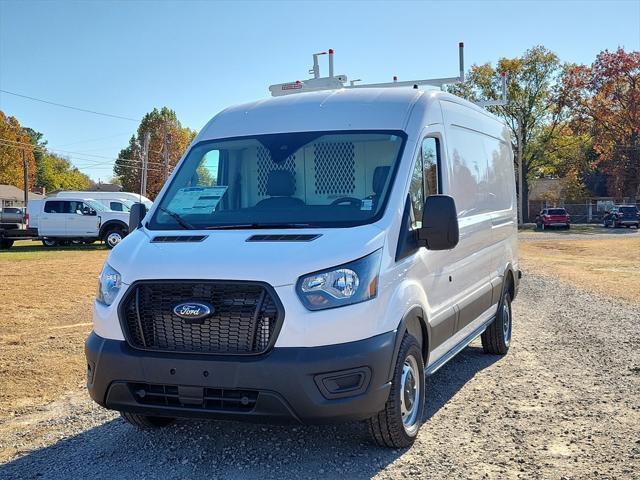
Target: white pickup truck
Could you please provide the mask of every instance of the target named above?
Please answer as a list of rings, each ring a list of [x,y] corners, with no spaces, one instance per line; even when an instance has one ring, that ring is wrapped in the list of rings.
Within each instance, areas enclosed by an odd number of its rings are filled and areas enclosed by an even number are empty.
[[[106,209],[102,204],[91,199],[84,199],[53,197],[29,202],[27,212],[29,229],[36,233],[46,247],[52,247],[62,243],[70,242],[79,243],[92,243],[97,240],[103,240],[108,248],[112,248],[120,242],[128,233],[128,212],[117,212]]]

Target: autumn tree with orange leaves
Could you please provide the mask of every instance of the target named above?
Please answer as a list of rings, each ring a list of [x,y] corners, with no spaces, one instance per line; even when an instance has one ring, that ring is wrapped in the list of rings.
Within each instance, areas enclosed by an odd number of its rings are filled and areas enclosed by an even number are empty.
[[[145,134],[150,133],[150,140],[148,158],[148,176],[146,193],[151,199],[155,198],[162,187],[167,176],[171,171],[195,136],[196,132],[182,126],[175,112],[167,107],[160,109],[155,109],[144,116],[137,130],[136,135],[132,136],[127,147],[120,152],[114,166],[114,174],[121,183],[125,191],[139,193],[140,191],[142,150]],[[165,169],[163,153],[167,145],[169,169]],[[168,139],[165,144],[165,134]]]
[[[566,91],[571,93],[568,97],[568,103],[574,114],[572,123],[573,129],[590,135],[594,151],[597,155],[596,166],[609,176],[608,186],[610,194],[620,201],[626,199],[633,201],[640,197],[640,52],[626,52],[620,47],[614,52],[604,51],[599,54],[591,66],[572,66],[563,79]]]

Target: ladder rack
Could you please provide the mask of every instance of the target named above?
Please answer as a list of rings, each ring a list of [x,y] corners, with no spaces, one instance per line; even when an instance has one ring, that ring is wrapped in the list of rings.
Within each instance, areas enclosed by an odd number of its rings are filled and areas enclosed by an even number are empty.
[[[377,88],[407,87],[418,88],[418,86],[429,86],[441,88],[445,85],[465,82],[464,69],[464,42],[459,42],[459,75],[454,77],[437,78],[400,81],[394,76],[392,82],[369,84],[355,84],[361,80],[353,80],[347,86],[347,76],[342,74],[334,75],[334,49],[313,54],[313,65],[309,71],[313,78],[271,85],[269,89],[273,97],[316,91],[344,89]],[[502,73],[502,91],[500,99],[477,102],[481,106],[507,105],[506,75]],[[329,76],[324,77],[320,76],[319,56],[328,55]]]

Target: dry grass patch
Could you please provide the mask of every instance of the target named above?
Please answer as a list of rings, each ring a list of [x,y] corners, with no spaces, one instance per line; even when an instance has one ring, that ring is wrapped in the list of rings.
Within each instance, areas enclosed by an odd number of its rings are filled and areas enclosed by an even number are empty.
[[[520,242],[519,247],[522,269],[528,271],[556,276],[588,290],[613,296],[635,302],[640,302],[640,238],[606,238],[608,239],[567,240],[545,240],[530,242]]]
[[[100,268],[107,254],[106,250],[95,247],[47,251],[40,247],[36,249],[31,242],[21,242],[12,249],[0,255],[0,425],[10,417],[18,415],[56,399],[64,392],[82,384],[84,380],[83,343],[91,328],[91,310]]]

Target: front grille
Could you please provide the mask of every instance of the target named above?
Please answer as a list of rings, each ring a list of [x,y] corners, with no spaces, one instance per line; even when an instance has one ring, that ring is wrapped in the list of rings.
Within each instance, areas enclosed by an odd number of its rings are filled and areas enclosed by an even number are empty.
[[[253,282],[191,281],[157,281],[153,282],[140,282],[133,284],[120,307],[120,315],[127,340],[131,346],[140,349],[192,353],[223,354],[257,354],[265,352],[274,342],[282,321],[283,313],[274,292],[265,284]],[[213,313],[207,318],[198,321],[186,320],[176,315],[173,310],[176,305],[185,302],[205,302],[213,307]]]
[[[222,411],[251,412],[255,407],[258,395],[258,391],[193,387],[183,387],[172,385],[137,383],[130,383],[128,386],[137,403],[145,405],[164,406],[180,408],[195,408],[212,411]],[[184,394],[183,390],[187,390],[188,395]]]

